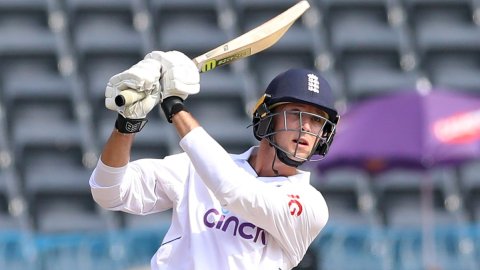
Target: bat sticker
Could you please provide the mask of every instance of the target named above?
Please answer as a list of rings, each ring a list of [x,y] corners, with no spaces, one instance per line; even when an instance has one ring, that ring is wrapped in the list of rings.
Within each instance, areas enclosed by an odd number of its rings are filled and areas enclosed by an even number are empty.
[[[204,72],[209,71],[213,69],[217,66],[217,61],[214,59],[213,59],[209,61],[204,64],[201,69],[201,72]]]
[[[219,66],[227,64],[236,60],[242,58],[249,56],[251,54],[251,50],[252,49],[248,48],[242,51],[241,51],[229,56],[222,59],[217,60],[217,65],[215,66]]]
[[[201,71],[204,72],[209,71],[219,66],[225,65],[230,63],[236,60],[249,56],[251,54],[251,50],[252,49],[248,48],[241,51],[218,60],[213,59],[207,62],[202,66]]]

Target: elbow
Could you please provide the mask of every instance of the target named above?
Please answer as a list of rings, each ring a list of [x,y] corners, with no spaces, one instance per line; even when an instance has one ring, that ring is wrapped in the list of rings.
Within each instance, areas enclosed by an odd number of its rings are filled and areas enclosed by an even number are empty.
[[[92,187],[91,192],[92,197],[96,204],[97,204],[103,208],[108,208],[108,206],[105,200],[103,200],[101,196],[100,196]]]
[[[122,201],[119,194],[119,192],[117,196],[113,195],[111,190],[106,190],[103,188],[91,188],[91,193],[94,201],[100,206],[105,209],[110,210],[116,210],[122,205]]]
[[[112,179],[112,177],[104,176],[105,177],[98,176],[99,172],[96,168],[89,181],[90,189],[93,200],[101,207],[107,209],[112,209],[117,207],[122,204],[120,186],[119,181],[105,181],[105,179]]]

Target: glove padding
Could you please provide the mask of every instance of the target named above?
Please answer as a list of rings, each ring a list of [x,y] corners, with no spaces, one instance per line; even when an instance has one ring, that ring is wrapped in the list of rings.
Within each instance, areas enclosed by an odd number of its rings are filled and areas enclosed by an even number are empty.
[[[167,98],[173,96],[180,97],[183,101],[190,95],[199,93],[200,87],[200,76],[197,68],[193,61],[184,54],[178,51],[171,51],[167,52],[157,51],[153,51],[146,56],[145,59],[154,59],[160,62],[162,66],[162,72],[160,80],[161,90],[161,99],[162,101]]]
[[[143,119],[160,101],[160,84],[159,80],[162,68],[162,64],[158,60],[151,58],[145,58],[127,70],[115,75],[110,78],[105,91],[105,105],[108,109],[116,111],[124,117],[130,119]],[[120,107],[115,104],[115,97],[122,91],[128,89],[143,92],[146,97],[130,105],[120,106]]]

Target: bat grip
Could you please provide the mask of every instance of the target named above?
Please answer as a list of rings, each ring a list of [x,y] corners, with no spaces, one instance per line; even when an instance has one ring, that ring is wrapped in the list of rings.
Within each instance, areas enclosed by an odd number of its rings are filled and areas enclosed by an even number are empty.
[[[115,104],[120,107],[123,106],[127,106],[145,98],[146,96],[147,95],[143,92],[139,92],[134,90],[122,90],[115,98]]]

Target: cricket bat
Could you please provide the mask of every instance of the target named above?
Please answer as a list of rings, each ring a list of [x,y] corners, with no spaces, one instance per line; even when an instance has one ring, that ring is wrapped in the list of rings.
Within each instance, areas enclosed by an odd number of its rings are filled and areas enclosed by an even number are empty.
[[[214,69],[220,66],[231,63],[236,60],[244,58],[262,51],[274,45],[287,31],[293,24],[310,6],[307,0],[302,0],[277,16],[257,27],[230,41],[195,58],[193,60],[199,71],[203,73]],[[144,98],[144,93],[133,90],[123,90],[115,99],[116,106],[130,105]]]

